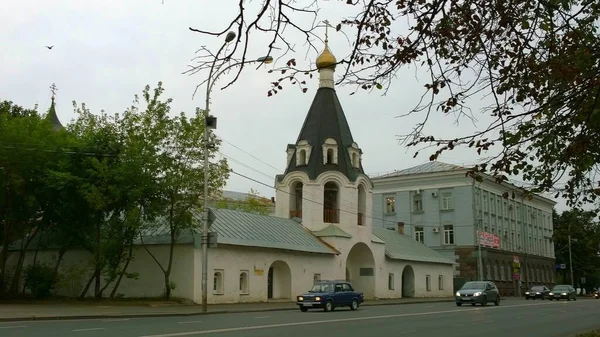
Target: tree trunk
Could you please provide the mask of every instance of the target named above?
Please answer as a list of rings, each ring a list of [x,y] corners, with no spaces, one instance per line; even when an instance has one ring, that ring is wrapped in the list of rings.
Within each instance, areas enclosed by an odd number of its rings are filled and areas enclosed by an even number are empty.
[[[168,273],[164,273],[165,289],[165,300],[170,300],[171,294],[170,280],[170,276]]]
[[[100,245],[101,241],[100,234],[100,223],[98,220],[96,227],[96,250],[95,254],[96,258],[95,269],[95,290],[94,292],[96,300],[102,297],[100,286],[101,284],[101,274],[100,251]]]
[[[62,262],[64,256],[66,252],[66,248],[62,248],[59,250],[59,254],[57,258],[57,261],[54,268],[54,280],[56,281],[57,278],[59,274],[59,268]]]
[[[33,260],[31,265],[35,267],[37,260],[39,249],[42,243],[44,232],[43,228],[40,233],[40,239],[38,240],[38,244],[36,247]],[[25,293],[26,287],[24,283],[21,291],[23,295]]]
[[[22,269],[28,247],[33,239],[37,234],[38,229],[36,227],[31,235],[26,239],[24,246],[22,241],[21,248],[17,265],[14,273],[9,292],[13,294],[18,294],[18,292]]]
[[[96,277],[96,273],[94,271],[94,273],[90,278],[84,289],[81,294],[79,298],[81,300],[85,299],[85,296],[89,290],[89,287],[90,289],[92,283]]]
[[[9,230],[8,231],[9,225],[9,220],[5,216],[3,227],[2,254],[0,269],[0,294],[4,294],[6,290],[6,281],[5,283],[7,262],[9,247],[9,240],[8,236]]]
[[[128,255],[126,262],[111,292],[110,297],[111,299],[114,298],[122,280],[127,270],[129,264],[132,259],[133,255],[133,244],[130,244],[129,248]]]

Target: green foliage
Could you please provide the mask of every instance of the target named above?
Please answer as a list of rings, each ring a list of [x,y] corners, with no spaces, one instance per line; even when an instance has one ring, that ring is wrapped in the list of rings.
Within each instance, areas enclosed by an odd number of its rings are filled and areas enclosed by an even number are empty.
[[[47,264],[36,264],[27,266],[25,270],[25,288],[30,291],[34,298],[38,299],[50,296],[52,290],[53,290],[56,283],[56,279],[54,269]]]
[[[154,231],[166,221],[171,232],[171,247],[175,245],[181,233],[195,230],[200,222],[196,215],[202,207],[202,199],[204,171],[201,164],[204,158],[204,113],[197,109],[192,116],[170,114],[171,99],[162,100],[163,87],[161,82],[153,91],[147,85],[142,94],[144,107],[138,108],[138,98],[123,114],[91,113],[84,104],[73,103],[77,119],[64,130],[54,131],[49,121],[41,118],[35,111],[23,109],[8,102],[0,102],[0,192],[0,204],[1,248],[16,241],[21,250],[18,265],[10,289],[16,293],[27,246],[43,233],[39,249],[51,246],[59,248],[59,257],[54,267],[43,266],[27,267],[27,287],[40,296],[46,296],[50,278],[73,295],[78,292],[82,298],[94,283],[93,295],[100,298],[108,287],[112,285],[111,297],[115,295],[122,279],[139,279],[139,273],[126,270],[135,257],[133,246],[141,233]],[[92,254],[91,265],[85,268],[66,269],[61,275],[57,275],[64,253],[74,247],[80,247]],[[230,174],[226,160],[214,160],[209,170],[210,195],[216,195]],[[156,260],[164,273],[166,297],[175,289],[169,279],[174,253],[172,248],[168,263],[164,266]],[[2,254],[0,269],[0,289],[6,289],[6,254]],[[214,159],[221,140],[211,134],[209,158]],[[88,283],[82,279],[86,275],[91,278]]]
[[[581,277],[588,279],[594,276],[597,268],[600,268],[600,258],[598,254],[600,251],[600,225],[596,220],[593,212],[586,212],[578,210],[570,210],[562,212],[560,215],[555,212],[553,222],[554,226],[553,239],[557,263],[562,263],[569,264],[568,245],[569,241],[567,236],[571,235],[571,246],[575,283],[578,284]]]
[[[335,25],[336,29],[352,36],[353,48],[348,57],[338,61],[339,83],[370,91],[381,88],[385,95],[395,80],[406,78],[398,72],[414,65],[427,72],[421,98],[415,107],[408,111],[401,111],[402,115],[418,114],[424,118],[400,138],[409,147],[436,148],[428,153],[430,160],[438,160],[443,153],[459,148],[470,148],[476,155],[486,155],[470,174],[475,177],[484,171],[504,181],[508,175],[521,175],[530,185],[530,192],[549,192],[567,199],[570,207],[592,204],[595,211],[600,211],[600,182],[597,175],[600,169],[600,81],[600,25],[600,2],[596,0],[556,0],[544,1],[468,0],[458,1],[436,0],[399,0],[395,1],[342,1],[337,4],[355,12]],[[319,4],[315,2],[293,6],[274,0],[264,0],[264,8],[271,8],[281,16],[298,18],[289,23],[277,22],[263,46],[266,56],[279,48],[289,52],[295,29],[303,33],[314,30],[313,20],[302,20],[299,16],[317,16]],[[252,39],[256,23],[269,19],[270,11],[249,14],[252,9],[242,7],[235,9],[227,23],[234,22],[247,39],[237,41],[223,59],[227,60],[244,57],[250,45],[256,49]],[[293,57],[280,67],[269,71],[280,75],[271,84],[270,96],[284,89],[287,83],[306,92],[306,76],[312,77],[315,70],[297,65],[297,60]],[[462,117],[473,123],[479,121],[478,112],[485,115],[489,121],[479,125],[477,132],[426,133],[430,122],[452,117],[457,124]],[[487,150],[496,150],[497,156],[488,157]],[[206,68],[206,64],[199,64],[192,72]],[[308,41],[311,49],[318,48]]]
[[[226,209],[231,209],[251,213],[263,215],[268,215],[272,213],[272,204],[270,200],[261,196],[260,196],[258,192],[251,189],[247,197],[243,201],[239,201],[224,199],[219,200],[216,204],[217,208]]]
[[[595,330],[579,334],[576,335],[576,337],[600,337],[600,329],[595,329]]]

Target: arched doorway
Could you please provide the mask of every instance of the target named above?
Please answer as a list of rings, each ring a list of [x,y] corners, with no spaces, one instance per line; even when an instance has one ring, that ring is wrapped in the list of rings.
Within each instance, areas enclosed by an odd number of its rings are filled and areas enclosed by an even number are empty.
[[[283,261],[279,260],[272,263],[268,271],[267,287],[268,299],[291,299],[291,271],[289,265]]]
[[[408,265],[404,267],[402,274],[402,297],[414,297],[415,291],[415,277],[413,268],[409,265]]]
[[[375,261],[371,250],[365,243],[356,243],[351,249],[348,254],[346,262],[347,278],[351,280],[353,288],[363,293],[365,298],[375,298]]]

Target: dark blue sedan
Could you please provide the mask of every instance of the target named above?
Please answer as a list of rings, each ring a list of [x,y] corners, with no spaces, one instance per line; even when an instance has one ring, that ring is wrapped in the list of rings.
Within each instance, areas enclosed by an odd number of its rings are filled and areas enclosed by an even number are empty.
[[[313,286],[307,293],[297,297],[297,304],[302,312],[305,312],[312,308],[321,308],[327,312],[332,311],[337,307],[348,306],[352,310],[358,309],[359,305],[364,302],[364,298],[363,293],[355,291],[349,283],[345,281],[320,281]]]

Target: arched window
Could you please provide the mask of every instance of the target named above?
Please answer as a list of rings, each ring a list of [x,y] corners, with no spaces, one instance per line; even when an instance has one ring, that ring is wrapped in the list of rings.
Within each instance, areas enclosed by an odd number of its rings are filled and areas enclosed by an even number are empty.
[[[505,262],[503,261],[500,266],[500,279],[504,281],[505,280],[507,280],[506,275],[506,273]]]
[[[337,184],[333,182],[327,182],[324,187],[324,198],[323,221],[327,223],[339,223],[339,189]]]
[[[356,168],[359,166],[358,160],[358,156],[356,152],[353,152],[352,155],[352,159],[351,157],[352,162],[352,166]]]
[[[242,271],[240,272],[239,287],[240,293],[244,294],[248,294],[249,292],[248,276],[248,272],[246,271]]]
[[[367,194],[363,184],[359,184],[358,187],[358,223],[356,223],[360,226],[364,226],[365,222],[366,204]]]
[[[333,164],[335,163],[334,158],[335,152],[333,148],[328,148],[327,151],[327,159],[326,164]]]
[[[213,281],[213,292],[216,294],[223,294],[223,271],[216,271],[214,272]]]
[[[498,268],[499,270],[498,262],[496,261],[493,266],[494,270],[493,280],[494,278],[494,280],[498,280],[499,278],[499,272]]]
[[[300,150],[298,154],[298,158],[297,163],[298,166],[307,165],[306,155],[306,151],[304,150]]]
[[[303,190],[303,182],[297,181],[291,185],[290,198],[290,218],[302,218],[302,212]]]

